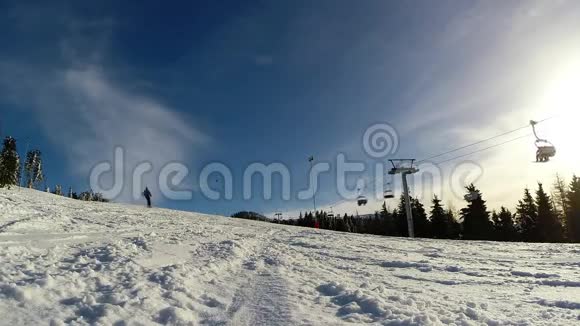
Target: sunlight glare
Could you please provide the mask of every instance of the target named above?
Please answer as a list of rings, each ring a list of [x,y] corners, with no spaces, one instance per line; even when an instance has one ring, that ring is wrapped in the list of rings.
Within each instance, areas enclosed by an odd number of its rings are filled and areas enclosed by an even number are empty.
[[[580,162],[580,153],[577,142],[580,138],[580,130],[578,123],[580,119],[580,59],[570,64],[563,66],[547,86],[541,104],[546,116],[554,116],[553,121],[550,121],[543,126],[540,124],[538,132],[540,137],[545,138],[553,142],[558,150],[557,158],[561,160]]]

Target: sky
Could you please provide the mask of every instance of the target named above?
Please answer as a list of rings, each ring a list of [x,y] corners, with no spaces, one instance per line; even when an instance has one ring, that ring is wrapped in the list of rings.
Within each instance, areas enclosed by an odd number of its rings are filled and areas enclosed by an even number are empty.
[[[143,162],[150,162],[151,170],[141,179],[153,192],[155,206],[228,215],[241,210],[251,210],[270,215],[278,211],[289,217],[314,207],[311,198],[300,199],[298,193],[309,186],[310,155],[316,163],[329,162],[330,171],[319,176],[316,206],[338,213],[370,213],[380,208],[384,183],[400,195],[400,178],[377,181],[374,166],[395,158],[426,158],[527,125],[529,120],[551,118],[537,126],[539,135],[555,144],[559,154],[549,163],[537,164],[531,128],[422,163],[421,171],[439,175],[436,183],[421,173],[413,176],[411,192],[427,204],[434,193],[450,206],[461,208],[461,186],[473,181],[481,190],[491,209],[503,205],[514,208],[525,187],[535,188],[538,182],[550,185],[557,173],[566,178],[580,173],[580,155],[577,150],[580,83],[580,3],[576,1],[439,1],[435,7],[430,1],[191,1],[175,2],[141,1],[53,2],[42,4],[10,0],[0,4],[0,136],[15,136],[22,156],[28,147],[42,150],[48,187],[58,184],[79,192],[89,188],[91,171],[101,162],[112,162],[116,147],[123,148],[122,191],[112,200],[143,205],[143,199],[132,198],[133,171]],[[252,163],[281,163],[289,172],[290,198],[284,200],[283,177],[273,177],[271,199],[265,199],[259,177],[248,187],[243,174]],[[396,151],[378,157],[369,156],[363,147],[365,131],[378,124],[389,124],[396,132]],[[175,189],[192,191],[192,199],[177,200],[164,197],[156,179],[168,163],[182,163],[189,171]],[[232,172],[232,199],[225,199],[226,178],[214,173],[208,179],[208,185],[222,194],[218,201],[205,196],[199,175],[211,163],[221,163]],[[337,156],[365,165],[365,171],[349,174],[344,181],[352,196],[344,199],[337,189]],[[440,164],[436,163],[517,138],[524,138]],[[358,208],[354,199],[359,194],[369,197],[369,205]],[[101,186],[113,185],[113,173],[104,175]],[[243,196],[247,185],[250,197]]]

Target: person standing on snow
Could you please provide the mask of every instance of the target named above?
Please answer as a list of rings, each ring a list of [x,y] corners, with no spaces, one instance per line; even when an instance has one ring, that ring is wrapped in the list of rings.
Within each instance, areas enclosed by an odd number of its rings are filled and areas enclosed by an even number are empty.
[[[152,195],[148,188],[149,187],[146,187],[143,193],[143,194],[147,201],[147,207],[151,208],[151,199]]]

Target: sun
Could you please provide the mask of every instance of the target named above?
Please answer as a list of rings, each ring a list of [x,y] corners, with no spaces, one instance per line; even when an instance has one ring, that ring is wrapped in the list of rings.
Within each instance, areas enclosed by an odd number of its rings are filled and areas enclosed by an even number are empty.
[[[539,125],[539,136],[550,140],[556,147],[558,151],[558,159],[580,163],[580,153],[578,145],[580,137],[580,59],[573,62],[562,66],[547,83],[545,91],[539,104],[546,117],[554,117],[544,125]]]

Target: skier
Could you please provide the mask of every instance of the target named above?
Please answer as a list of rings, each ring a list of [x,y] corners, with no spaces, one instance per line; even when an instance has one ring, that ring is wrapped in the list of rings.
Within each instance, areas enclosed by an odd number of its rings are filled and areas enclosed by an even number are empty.
[[[151,208],[151,199],[152,195],[148,188],[149,187],[146,187],[143,193],[143,194],[147,201],[147,207]]]

